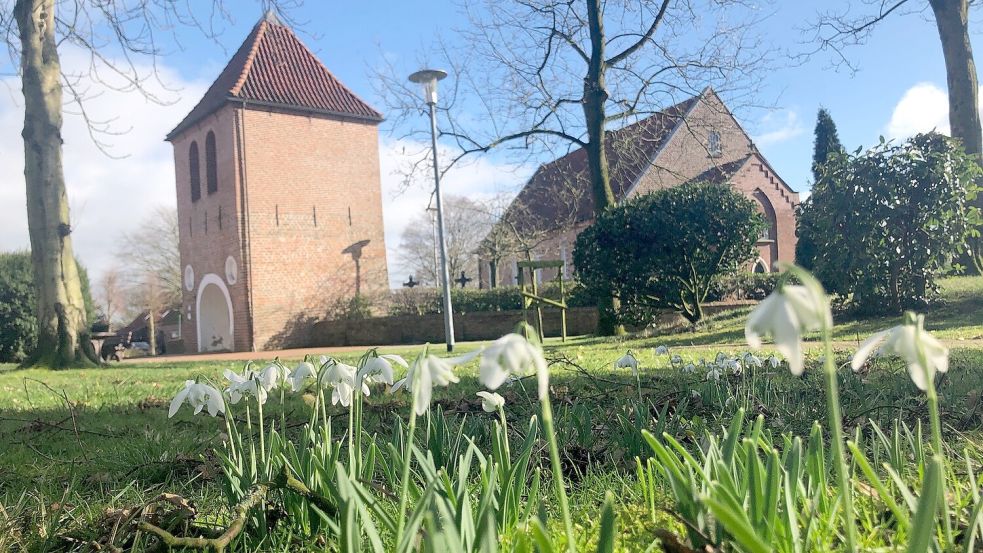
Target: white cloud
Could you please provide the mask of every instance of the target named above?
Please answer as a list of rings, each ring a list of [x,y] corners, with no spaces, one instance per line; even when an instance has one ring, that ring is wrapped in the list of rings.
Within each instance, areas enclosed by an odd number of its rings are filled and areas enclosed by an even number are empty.
[[[396,289],[407,277],[399,262],[400,239],[404,229],[430,205],[433,186],[431,166],[421,167],[411,182],[407,183],[405,177],[411,164],[425,158],[430,147],[414,140],[383,140],[380,151],[383,209],[388,262],[391,286]],[[447,196],[464,196],[476,201],[489,201],[496,197],[512,195],[518,192],[531,174],[534,167],[520,166],[497,162],[485,157],[480,157],[454,167],[444,175],[441,181],[442,195]]]
[[[804,132],[804,128],[799,118],[798,113],[794,110],[776,110],[768,113],[762,118],[758,127],[767,130],[753,137],[754,142],[759,146],[766,146],[783,142],[794,138],[800,135]]]
[[[204,92],[207,83],[186,81],[175,71],[161,64],[158,68],[160,79],[166,86],[148,82],[150,92],[171,103],[163,105],[153,102],[138,92],[113,90],[93,83],[88,87],[93,94],[86,106],[90,118],[97,121],[114,120],[110,126],[116,131],[126,133],[119,136],[100,135],[100,141],[109,143],[109,152],[123,159],[114,159],[101,152],[94,143],[82,118],[68,113],[78,109],[67,104],[63,127],[65,176],[71,212],[73,247],[93,278],[117,262],[120,235],[133,229],[158,206],[175,204],[173,157],[170,145],[163,138],[190,110]],[[26,196],[23,172],[23,144],[20,134],[23,124],[23,99],[18,78],[8,77],[0,81],[0,184],[0,251],[29,248],[26,212]],[[67,50],[62,53],[62,64],[66,72],[87,67],[90,60],[79,51]]]
[[[930,82],[923,82],[914,85],[906,91],[893,110],[890,120],[884,132],[885,138],[892,139],[905,138],[921,132],[927,132],[933,130],[949,134],[948,111],[948,101],[946,91]]]

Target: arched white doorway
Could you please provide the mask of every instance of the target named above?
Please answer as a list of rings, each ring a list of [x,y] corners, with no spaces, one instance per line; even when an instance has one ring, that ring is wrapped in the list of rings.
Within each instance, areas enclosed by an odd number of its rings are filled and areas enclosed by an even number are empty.
[[[221,278],[214,274],[207,274],[202,278],[198,288],[196,304],[196,313],[198,348],[198,352],[226,350],[230,351],[234,350],[234,320],[231,300],[227,287]]]

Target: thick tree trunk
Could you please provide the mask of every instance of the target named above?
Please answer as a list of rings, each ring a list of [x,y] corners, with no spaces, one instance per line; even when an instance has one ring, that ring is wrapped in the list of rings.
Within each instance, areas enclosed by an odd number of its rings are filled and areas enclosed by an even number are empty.
[[[34,277],[38,301],[36,308],[39,330],[37,349],[24,364],[54,367],[90,365],[97,361],[89,338],[80,279],[72,249],[69,210],[62,164],[62,95],[61,74],[54,29],[54,0],[16,0],[14,11],[21,47],[22,90],[25,98],[25,121],[23,131],[28,219]]]
[[[960,139],[967,153],[976,157],[977,161],[983,161],[983,131],[979,114],[978,81],[968,27],[968,0],[930,0],[938,30],[946,66],[949,107],[950,128],[952,136]],[[978,272],[983,270],[983,240],[977,238],[970,241],[972,260]],[[975,205],[983,210],[983,193],[976,198]]]
[[[605,104],[609,96],[606,86],[605,39],[603,25],[603,11],[601,0],[587,0],[588,24],[591,42],[587,75],[584,80],[583,107],[588,138],[586,148],[595,215],[599,215],[615,205],[615,200],[610,183],[605,144],[605,121],[606,117]],[[618,299],[613,296],[598,299],[599,320],[598,332],[603,335],[613,335],[624,334],[624,328],[617,323],[616,315],[620,307]]]

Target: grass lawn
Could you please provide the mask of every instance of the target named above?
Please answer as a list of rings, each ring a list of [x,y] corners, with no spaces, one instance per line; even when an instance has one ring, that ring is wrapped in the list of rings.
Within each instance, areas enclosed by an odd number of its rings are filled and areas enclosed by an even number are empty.
[[[85,549],[87,542],[106,535],[106,510],[136,506],[163,492],[174,492],[195,502],[199,512],[222,518],[228,506],[219,485],[219,465],[213,452],[226,436],[222,421],[183,411],[172,419],[166,418],[169,401],[186,380],[201,376],[221,384],[223,369],[242,369],[241,363],[200,363],[193,360],[165,364],[123,364],[97,369],[55,371],[23,370],[0,364],[0,550],[58,550]],[[768,429],[807,436],[814,420],[824,420],[826,410],[817,350],[809,350],[806,375],[794,378],[784,369],[763,369],[715,381],[671,367],[669,357],[654,355],[653,346],[664,344],[687,361],[712,360],[719,351],[733,356],[743,352],[743,323],[748,310],[719,315],[700,331],[618,339],[576,338],[565,344],[548,340],[547,357],[552,363],[552,394],[564,471],[572,483],[573,518],[592,529],[605,489],[614,490],[624,533],[622,545],[627,551],[651,542],[658,525],[642,515],[646,503],[634,475],[634,456],[652,454],[637,430],[658,426],[692,445],[705,428],[719,428],[740,408],[764,416]],[[945,302],[928,313],[926,327],[952,347],[951,368],[939,386],[946,435],[953,447],[976,446],[983,417],[983,278],[945,279]],[[871,420],[888,424],[897,416],[912,424],[927,417],[923,397],[911,383],[901,362],[884,359],[862,374],[841,371],[840,382],[847,435]],[[487,442],[492,416],[483,412],[477,396],[476,362],[461,370],[461,384],[436,390],[437,408],[478,440]],[[364,427],[384,435],[393,431],[394,412],[404,418],[409,409],[408,394],[391,395],[377,390],[367,401]],[[511,431],[519,441],[536,409],[534,377],[500,390],[505,397]],[[853,343],[875,331],[898,323],[897,319],[837,321],[837,362],[847,362]],[[274,395],[267,405],[289,427],[298,428],[311,410],[304,397]],[[614,369],[611,364],[629,348],[635,352],[643,367],[637,381],[627,369]],[[337,435],[343,434],[348,418],[342,408],[333,408]],[[380,351],[413,357],[421,348],[395,347]],[[536,447],[534,462],[548,468],[544,447]],[[641,395],[648,410],[639,421],[636,399]],[[348,352],[337,356],[352,363],[359,354]]]

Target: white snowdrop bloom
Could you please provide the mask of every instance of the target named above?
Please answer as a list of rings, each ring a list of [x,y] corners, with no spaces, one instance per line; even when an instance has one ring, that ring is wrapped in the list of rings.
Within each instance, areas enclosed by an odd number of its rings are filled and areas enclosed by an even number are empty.
[[[229,382],[229,386],[226,389],[231,404],[236,404],[244,397],[252,397],[256,399],[258,403],[265,404],[268,396],[267,390],[260,382],[258,374],[251,370],[246,370],[243,374],[239,374],[227,368],[223,374]]]
[[[682,372],[689,374],[695,373],[696,369],[696,365],[692,363],[688,363],[682,367]]]
[[[684,363],[683,362],[683,358],[678,354],[673,354],[670,359],[671,364],[675,365]]]
[[[332,360],[322,370],[319,380],[319,385],[324,388],[332,387],[332,405],[340,403],[344,407],[349,407],[351,403],[354,392],[356,371],[355,367]]]
[[[533,370],[537,376],[540,400],[545,399],[548,393],[548,367],[540,347],[530,342],[524,337],[518,334],[512,333],[506,335],[492,343],[483,353],[479,367],[479,381],[491,390],[496,390],[511,374],[526,374]]]
[[[654,353],[657,355],[667,355],[668,353],[668,348],[664,345],[660,345],[655,348]]]
[[[466,355],[452,358],[440,358],[432,355],[428,355],[416,361],[408,370],[407,377],[395,383],[390,391],[395,392],[404,387],[411,388],[411,393],[415,391],[416,415],[423,415],[430,407],[434,386],[447,386],[451,383],[459,383],[459,378],[454,374],[453,370],[456,365],[462,364],[474,358],[481,350]]]
[[[736,375],[740,375],[743,371],[743,367],[739,361],[735,359],[727,359],[722,366],[726,369],[731,371],[732,374]]]
[[[225,413],[225,406],[221,393],[213,387],[207,384],[199,383],[194,380],[187,380],[184,386],[175,396],[170,404],[168,414],[168,418],[173,417],[179,409],[182,404],[187,403],[194,408],[194,414],[197,414],[207,407],[208,414],[215,417],[219,412]]]
[[[743,360],[746,365],[752,366],[760,369],[763,365],[763,361],[752,353],[750,352],[746,352],[743,357]]]
[[[895,355],[902,358],[908,365],[909,375],[917,387],[923,391],[927,389],[926,372],[928,378],[934,378],[936,372],[947,372],[949,363],[948,350],[941,342],[923,329],[924,317],[910,312],[905,314],[905,323],[873,335],[862,344],[852,359],[851,366],[855,371],[860,369],[871,355]]]
[[[637,360],[630,351],[615,362],[615,368],[631,368],[634,375],[638,375],[638,370],[639,364]]]
[[[302,362],[295,367],[288,377],[287,379],[293,392],[298,392],[303,388],[308,380],[312,380],[316,378],[317,372],[314,366],[308,362]]]
[[[476,394],[482,398],[482,407],[485,412],[491,413],[496,411],[504,406],[505,402],[504,398],[497,393],[485,391],[480,391]]]
[[[699,391],[695,390],[692,390],[690,394],[691,398],[694,400],[702,400],[702,396]]]
[[[717,366],[713,365],[707,373],[706,376],[706,380],[719,381],[722,375],[721,369]]]
[[[781,365],[781,359],[773,355],[772,355],[768,358],[768,362],[772,369],[777,368]]]
[[[813,288],[800,285],[785,285],[771,294],[756,307],[749,316],[745,329],[746,340],[751,347],[757,349],[761,347],[761,336],[771,335],[779,352],[783,354],[788,361],[791,372],[796,375],[803,374],[804,364],[801,337],[802,333],[832,326],[832,318],[826,298]]]
[[[725,406],[728,407],[733,407],[736,402],[736,400],[733,396],[729,396],[725,402]]]
[[[408,369],[408,365],[404,359],[397,355],[381,355],[370,357],[358,372],[358,382],[394,384],[394,373],[391,361],[395,362]]]
[[[719,365],[724,363],[728,358],[723,352],[718,352],[716,355],[714,362],[715,363]]]
[[[258,375],[259,384],[268,392],[279,387],[288,382],[289,374],[289,369],[276,363],[272,363],[262,370]]]

